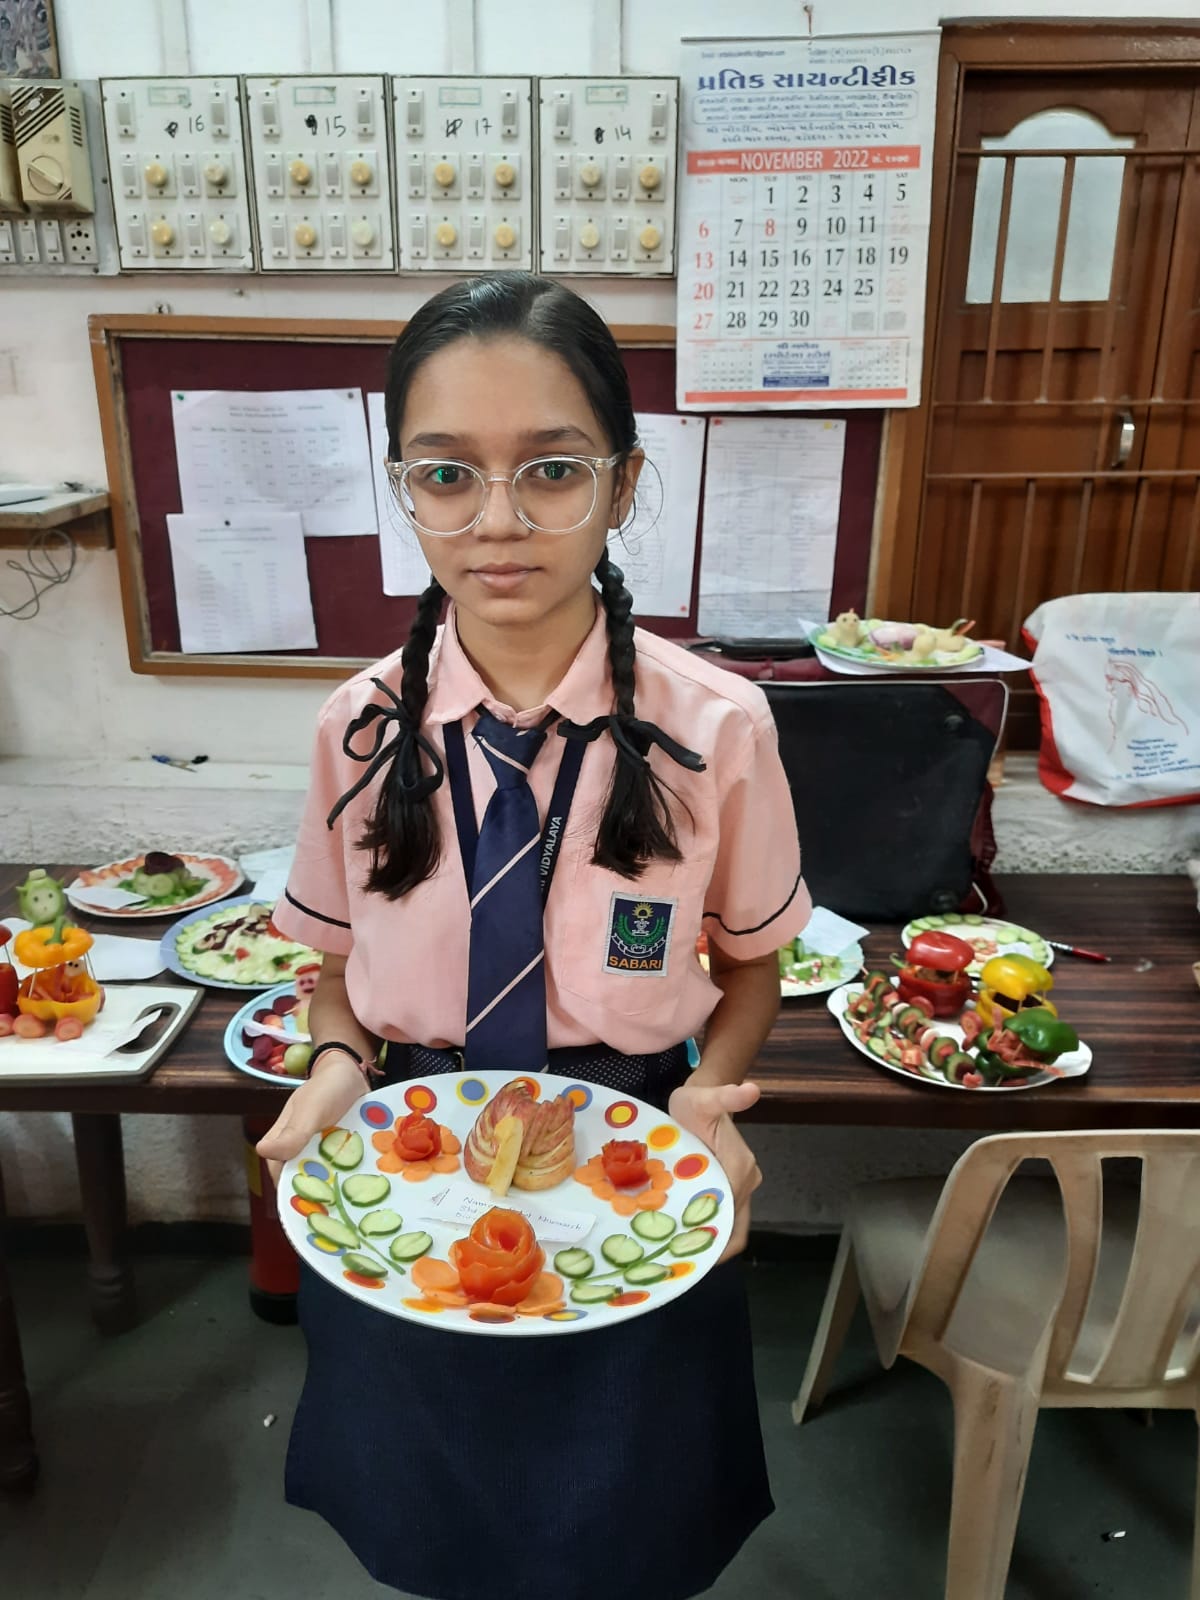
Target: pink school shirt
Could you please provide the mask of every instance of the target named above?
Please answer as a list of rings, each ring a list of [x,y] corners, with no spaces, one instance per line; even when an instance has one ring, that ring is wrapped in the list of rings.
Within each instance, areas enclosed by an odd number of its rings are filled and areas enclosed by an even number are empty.
[[[683,861],[650,863],[635,881],[592,864],[591,856],[616,754],[608,733],[587,746],[543,917],[549,1048],[602,1043],[629,1055],[659,1051],[698,1033],[721,996],[695,954],[701,929],[735,959],[763,956],[801,931],[812,909],[802,878],[793,809],[768,703],[759,688],[652,634],[637,629],[636,713],[704,757],[706,771],[690,773],[654,746],[650,762],[678,798],[672,804]],[[470,913],[447,776],[430,800],[441,834],[441,857],[436,873],[397,902],[364,890],[370,854],[355,847],[375,804],[382,774],[350,802],[329,830],[326,815],[366,768],[342,752],[344,729],[367,703],[383,701],[372,676],[399,691],[403,667],[399,651],[337,688],[320,712],[309,791],[288,888],[273,918],[285,935],[347,958],[347,995],[362,1025],[380,1038],[439,1047],[461,1047],[465,1033]],[[535,726],[550,709],[580,724],[612,711],[612,690],[603,611],[546,706],[518,713],[494,700],[458,642],[452,607],[431,654],[428,698],[421,731],[444,758],[444,725],[460,719],[468,736],[479,705],[518,727]],[[529,777],[544,825],[564,741],[552,729]],[[465,739],[476,818],[481,823],[495,777],[472,739]],[[623,953],[640,948],[636,929],[660,929],[665,916],[668,932],[644,967]]]

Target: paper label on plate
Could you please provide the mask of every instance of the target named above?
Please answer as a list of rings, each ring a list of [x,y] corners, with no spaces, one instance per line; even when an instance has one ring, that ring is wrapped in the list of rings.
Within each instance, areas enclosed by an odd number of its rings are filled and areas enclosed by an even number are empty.
[[[838,954],[868,935],[868,930],[823,907],[814,907],[810,920],[799,935],[808,951],[833,955]]]
[[[468,1229],[488,1211],[497,1205],[519,1212],[530,1224],[538,1240],[578,1244],[592,1231],[596,1218],[588,1213],[562,1207],[545,1205],[535,1197],[512,1190],[500,1200],[478,1186],[455,1181],[421,1196],[421,1219]]]
[[[78,879],[68,887],[68,893],[83,904],[107,910],[118,910],[130,906],[144,904],[147,897],[127,891],[115,886],[87,884]]]

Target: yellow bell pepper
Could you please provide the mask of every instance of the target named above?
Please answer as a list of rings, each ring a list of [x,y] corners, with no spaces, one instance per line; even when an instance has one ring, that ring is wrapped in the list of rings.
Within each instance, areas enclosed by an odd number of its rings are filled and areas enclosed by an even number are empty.
[[[1000,1026],[1008,1018],[1027,1008],[1040,1007],[1056,1015],[1056,1009],[1045,997],[1055,982],[1049,971],[1031,958],[1018,954],[994,956],[982,968],[976,1006],[980,1018],[989,1027]]]

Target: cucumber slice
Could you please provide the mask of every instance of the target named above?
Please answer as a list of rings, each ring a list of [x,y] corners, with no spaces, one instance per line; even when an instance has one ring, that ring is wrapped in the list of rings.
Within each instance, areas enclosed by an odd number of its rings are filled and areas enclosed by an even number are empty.
[[[433,1242],[432,1237],[425,1231],[412,1231],[400,1235],[393,1240],[388,1251],[396,1262],[405,1263],[417,1260],[424,1255],[432,1248]]]
[[[945,924],[950,925],[957,925],[962,923],[964,919],[962,914],[958,913],[946,913],[942,919]]]
[[[361,1162],[364,1150],[361,1135],[339,1127],[332,1130],[321,1142],[319,1149],[323,1158],[343,1170],[351,1170]]]
[[[596,1304],[608,1301],[620,1292],[620,1286],[612,1283],[588,1282],[578,1282],[572,1285],[570,1299],[577,1304]]]
[[[966,923],[973,926],[980,926],[984,920],[982,915],[977,913],[970,913],[965,915],[964,919]]]
[[[334,1204],[336,1198],[334,1189],[327,1181],[315,1178],[300,1172],[293,1177],[292,1184],[294,1192],[304,1199],[321,1204]]]
[[[719,1203],[715,1197],[710,1194],[701,1194],[691,1201],[682,1214],[682,1223],[685,1228],[695,1228],[710,1221],[716,1216],[719,1209]]]
[[[362,1235],[373,1237],[386,1237],[397,1232],[402,1226],[402,1217],[392,1209],[382,1208],[370,1212],[359,1219],[358,1226]]]
[[[340,1259],[343,1268],[368,1278],[381,1279],[387,1276],[389,1268],[365,1255],[349,1251]]]
[[[310,1231],[325,1239],[347,1248],[352,1248],[360,1242],[356,1231],[338,1218],[314,1212],[307,1218]]]
[[[625,1279],[630,1285],[645,1286],[659,1282],[669,1275],[670,1269],[656,1261],[643,1261],[633,1265],[626,1270]]]
[[[937,919],[925,917],[914,920],[911,925],[914,929],[921,930],[928,930],[933,927]]]
[[[643,1246],[635,1240],[623,1235],[613,1235],[605,1239],[601,1246],[601,1253],[613,1265],[624,1268],[640,1261],[645,1253]]]
[[[558,1252],[554,1258],[554,1267],[556,1272],[569,1279],[583,1279],[593,1272],[595,1264],[593,1256],[586,1250],[579,1248],[570,1248]]]
[[[714,1237],[706,1228],[697,1228],[672,1238],[668,1247],[670,1253],[678,1257],[685,1257],[697,1255],[710,1248],[715,1241]]]
[[[671,1237],[676,1231],[675,1220],[662,1211],[643,1211],[635,1214],[631,1221],[632,1230],[643,1239],[655,1243],[663,1242]]]
[[[389,1179],[382,1175],[362,1174],[347,1178],[343,1183],[342,1190],[345,1199],[355,1206],[370,1206],[377,1205],[389,1195],[391,1187]]]

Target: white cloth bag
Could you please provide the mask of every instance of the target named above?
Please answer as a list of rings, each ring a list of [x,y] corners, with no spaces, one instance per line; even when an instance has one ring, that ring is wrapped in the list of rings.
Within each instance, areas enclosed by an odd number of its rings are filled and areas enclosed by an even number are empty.
[[[1200,593],[1151,592],[1082,594],[1056,598],[1038,607],[1024,623],[1025,642],[1033,652],[1032,676],[1042,704],[1039,774],[1045,787],[1065,797],[1097,805],[1126,807],[1200,802]]]

